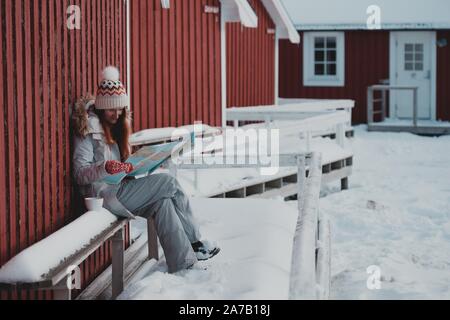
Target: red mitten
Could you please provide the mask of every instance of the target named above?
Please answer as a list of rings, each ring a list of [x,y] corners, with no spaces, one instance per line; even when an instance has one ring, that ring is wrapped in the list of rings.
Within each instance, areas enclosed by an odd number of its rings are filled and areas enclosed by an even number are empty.
[[[107,161],[105,165],[105,168],[108,173],[112,175],[117,174],[122,172],[126,172],[127,174],[134,170],[132,164],[126,163],[122,163],[118,161],[114,160],[109,160],[111,161]]]
[[[131,173],[134,169],[133,165],[130,163],[124,163],[125,171],[127,174]]]

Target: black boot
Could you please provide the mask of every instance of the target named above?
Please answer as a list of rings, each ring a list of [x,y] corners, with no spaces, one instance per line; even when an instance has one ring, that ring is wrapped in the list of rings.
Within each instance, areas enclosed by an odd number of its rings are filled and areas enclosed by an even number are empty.
[[[220,252],[220,248],[213,244],[207,241],[203,242],[199,241],[197,242],[192,244],[192,247],[199,261],[203,261],[208,260],[212,258]]]

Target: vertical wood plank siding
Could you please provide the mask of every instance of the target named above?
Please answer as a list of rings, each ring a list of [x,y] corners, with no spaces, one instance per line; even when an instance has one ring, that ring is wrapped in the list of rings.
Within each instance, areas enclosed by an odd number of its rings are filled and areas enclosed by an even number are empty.
[[[273,105],[275,101],[275,34],[268,32],[275,29],[275,26],[266,10],[260,0],[248,0],[258,17],[258,27],[254,29],[244,27],[239,23],[228,23],[226,32],[227,60],[227,107],[234,107],[264,105]]]
[[[72,187],[70,109],[76,98],[87,92],[95,93],[101,70],[108,65],[117,65],[122,72],[122,79],[126,86],[126,9],[124,0],[5,0],[0,3],[0,35],[1,39],[0,56],[2,62],[0,69],[0,266],[22,250],[59,229],[79,215],[79,199],[75,199]],[[96,252],[81,265],[83,277],[83,287],[90,283],[110,262],[110,243]],[[0,299],[52,299],[51,292],[0,292]],[[78,5],[81,9],[81,30],[69,30],[66,25],[68,16],[66,12],[69,5]],[[129,243],[129,232],[127,227],[126,240]]]
[[[303,84],[303,45],[293,45],[289,41],[285,40],[280,41],[280,60],[279,93],[281,98],[306,98],[329,99],[352,99],[356,101],[356,106],[353,112],[353,121],[356,123],[365,123],[367,120],[366,102],[367,90],[368,85],[378,84],[383,79],[389,79],[389,31],[345,31],[345,87],[305,87]],[[303,39],[303,31],[300,34]]]
[[[199,121],[211,125],[220,125],[221,120],[220,89],[221,84],[220,61],[220,14],[204,13],[206,5],[220,7],[219,0],[171,0],[169,9],[162,9],[160,0],[132,0],[130,4],[130,14],[133,18],[131,22],[131,106],[134,116],[134,131],[150,128],[186,125]]]
[[[437,47],[437,116],[438,120],[450,121],[450,30],[443,30],[437,32],[437,39],[447,39],[448,44],[444,47]]]

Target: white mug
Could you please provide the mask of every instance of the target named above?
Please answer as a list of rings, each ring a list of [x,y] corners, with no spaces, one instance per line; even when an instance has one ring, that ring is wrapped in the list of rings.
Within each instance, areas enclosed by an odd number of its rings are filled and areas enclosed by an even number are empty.
[[[85,204],[88,211],[97,211],[102,209],[104,200],[103,198],[85,198]]]

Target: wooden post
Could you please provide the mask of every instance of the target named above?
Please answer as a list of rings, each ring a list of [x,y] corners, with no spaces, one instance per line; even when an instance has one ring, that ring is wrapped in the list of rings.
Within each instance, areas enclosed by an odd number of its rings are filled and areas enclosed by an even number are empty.
[[[297,198],[298,202],[298,206],[299,218],[302,214],[303,210],[303,202],[306,183],[306,160],[305,156],[299,156],[297,160],[298,172],[297,172],[298,194]]]
[[[319,220],[319,242],[317,258],[317,283],[319,286],[318,295],[318,299],[325,300],[329,299],[331,283],[331,243],[330,224],[329,220]]]
[[[348,121],[347,125],[349,129],[350,128],[352,127],[352,108],[346,108],[346,109],[348,113]]]
[[[345,147],[345,128],[344,123],[340,123],[337,125],[336,134],[336,141],[339,146],[343,148]]]
[[[311,151],[311,145],[312,135],[310,130],[308,129],[306,132],[306,151],[309,152]]]
[[[382,89],[382,121],[384,122],[386,120],[387,114],[387,90]]]
[[[413,115],[413,123],[414,127],[417,127],[418,123],[418,89],[416,86],[413,91],[413,108],[414,106]]]
[[[372,87],[368,87],[367,94],[367,115],[368,123],[369,125],[373,123],[373,91]]]
[[[316,285],[316,247],[318,216],[319,199],[322,173],[321,154],[313,154],[312,158],[309,164],[309,175],[307,180],[305,181],[305,176],[302,169],[302,158],[298,163],[299,194],[299,198],[299,214],[294,238],[291,268],[290,289],[289,298],[294,299],[309,300],[317,298]],[[304,189],[302,186],[304,181],[305,183]]]
[[[123,291],[124,285],[124,246],[123,227],[112,237],[112,300],[116,299]]]
[[[156,231],[154,218],[148,218],[147,220],[147,224],[148,244],[148,250],[149,260],[154,259],[158,261],[159,259],[158,247],[157,238],[157,233]]]

